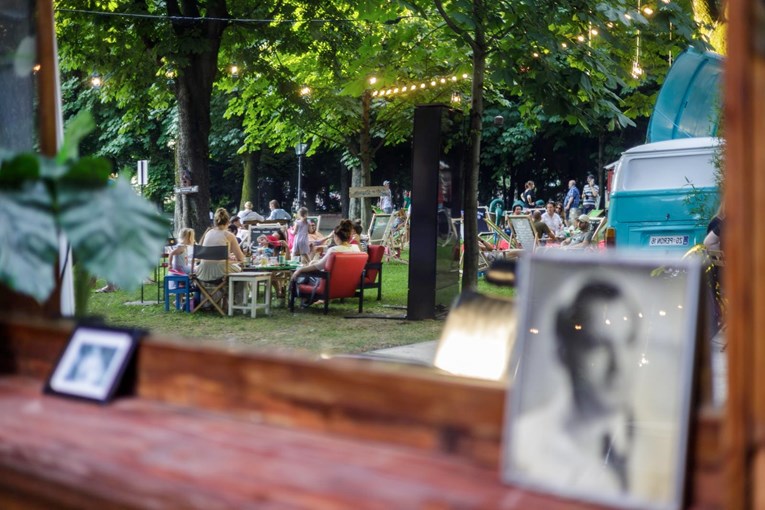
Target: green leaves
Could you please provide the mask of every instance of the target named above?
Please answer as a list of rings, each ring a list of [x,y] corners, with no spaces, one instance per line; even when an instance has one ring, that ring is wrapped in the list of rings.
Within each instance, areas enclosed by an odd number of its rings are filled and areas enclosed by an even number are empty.
[[[27,181],[18,189],[0,191],[0,281],[13,289],[42,301],[48,297],[54,288],[54,265],[58,252],[57,229],[51,212],[52,208],[51,198],[43,183]]]
[[[154,207],[137,195],[127,181],[120,179],[111,185],[90,191],[67,185],[60,190],[59,200],[61,213],[59,219],[61,228],[71,244],[77,263],[83,264],[88,273],[100,276],[121,287],[134,288],[155,267],[169,226],[157,213]]]
[[[18,189],[27,181],[33,181],[39,178],[40,172],[40,167],[37,158],[28,154],[22,154],[15,157],[2,161],[0,168],[0,190],[14,189]]]
[[[69,241],[77,264],[81,264],[91,274],[103,277],[127,289],[137,286],[156,264],[168,226],[151,205],[137,194],[126,181],[109,182],[110,165],[105,159],[90,157],[76,159],[78,149],[69,140],[55,160],[32,154],[23,154],[4,160],[0,169],[0,282],[41,302],[48,298],[55,285],[55,263],[59,254],[59,234]],[[86,117],[81,116],[72,129],[73,138],[81,139],[92,127]]]
[[[79,145],[83,138],[95,129],[95,123],[91,114],[87,111],[80,111],[67,125],[64,142],[56,158],[57,162],[62,164],[70,160],[76,159],[79,154]]]

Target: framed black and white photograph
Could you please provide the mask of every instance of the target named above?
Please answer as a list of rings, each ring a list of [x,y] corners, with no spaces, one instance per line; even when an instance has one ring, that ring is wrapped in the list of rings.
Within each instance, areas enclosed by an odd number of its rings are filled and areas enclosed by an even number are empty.
[[[517,342],[510,368],[511,379],[503,437],[502,468],[504,481],[545,493],[624,508],[647,509],[676,509],[682,506],[695,347],[697,338],[701,270],[695,261],[637,260],[546,252],[521,261],[519,297],[520,311]]]
[[[67,345],[45,387],[46,393],[58,394],[102,402],[108,402],[113,396],[119,385],[125,370],[136,349],[137,343],[137,332],[130,330],[123,330],[101,326],[81,326],[75,329]]]

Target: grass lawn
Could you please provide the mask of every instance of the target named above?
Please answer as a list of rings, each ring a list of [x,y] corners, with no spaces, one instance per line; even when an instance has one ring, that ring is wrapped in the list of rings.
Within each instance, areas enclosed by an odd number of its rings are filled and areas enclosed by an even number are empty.
[[[262,348],[274,350],[296,350],[315,355],[330,355],[360,352],[438,339],[444,324],[444,320],[408,321],[401,318],[392,319],[362,318],[346,319],[357,315],[357,300],[347,299],[344,304],[334,300],[330,305],[328,315],[324,316],[320,304],[304,310],[298,309],[292,315],[286,307],[272,307],[272,316],[259,315],[255,320],[238,312],[232,317],[223,317],[215,312],[200,312],[189,314],[172,309],[165,313],[163,304],[124,304],[133,301],[140,301],[140,289],[131,292],[93,293],[89,302],[89,313],[104,318],[109,325],[147,328],[155,335],[179,338],[190,344],[201,343],[227,347]],[[384,265],[382,300],[376,302],[376,289],[369,289],[365,295],[364,313],[403,317],[406,313],[406,307],[408,288],[408,265],[390,261]],[[513,295],[511,290],[498,288],[480,281],[479,292],[507,296]],[[156,303],[157,284],[144,285],[144,302]]]

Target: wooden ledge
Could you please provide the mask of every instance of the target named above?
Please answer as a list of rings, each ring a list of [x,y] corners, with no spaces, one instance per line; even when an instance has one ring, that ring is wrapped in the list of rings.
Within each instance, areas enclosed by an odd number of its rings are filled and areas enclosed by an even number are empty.
[[[362,442],[319,433],[257,424],[219,414],[172,407],[143,399],[121,399],[106,407],[41,395],[41,384],[37,380],[15,376],[0,377],[0,506],[7,509],[8,493],[27,506],[66,508],[181,508],[194,509],[237,508],[382,508],[472,508],[545,509],[600,508],[548,499],[500,484],[497,470],[470,465],[453,456],[375,442]]]

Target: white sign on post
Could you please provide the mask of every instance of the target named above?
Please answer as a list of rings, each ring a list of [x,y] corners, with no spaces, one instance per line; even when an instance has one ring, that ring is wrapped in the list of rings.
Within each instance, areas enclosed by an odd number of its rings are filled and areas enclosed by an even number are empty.
[[[143,186],[148,184],[148,160],[139,160],[137,163],[137,176],[139,185]]]

